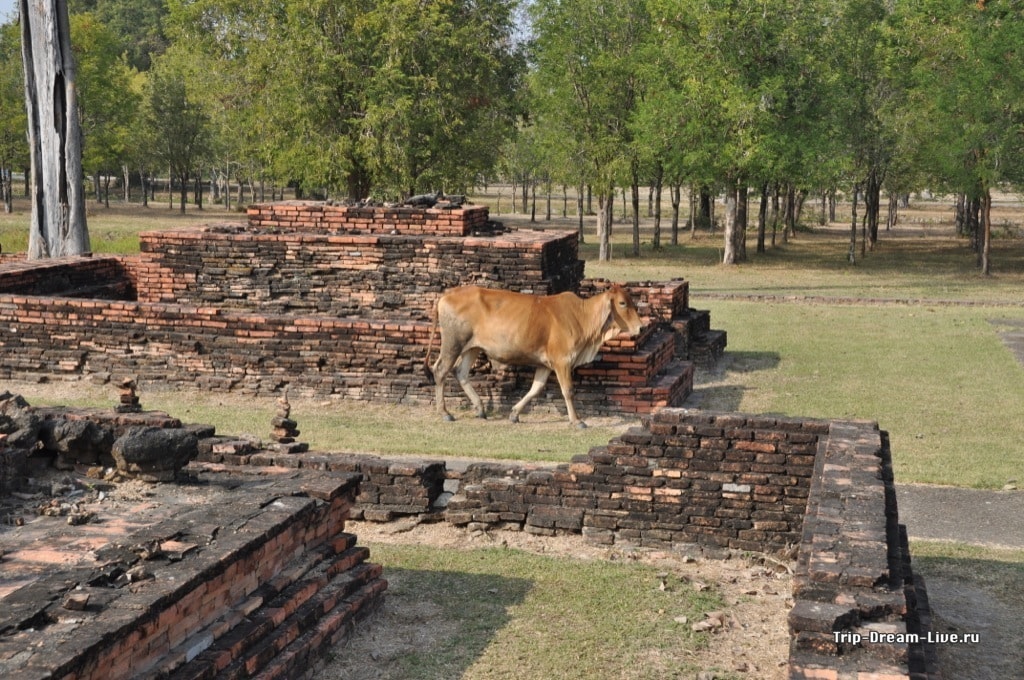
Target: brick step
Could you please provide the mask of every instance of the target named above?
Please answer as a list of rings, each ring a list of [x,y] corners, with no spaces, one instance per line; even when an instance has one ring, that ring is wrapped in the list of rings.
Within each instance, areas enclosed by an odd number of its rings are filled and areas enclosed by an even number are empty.
[[[315,593],[308,586],[317,584],[316,579],[324,576],[328,573],[336,574],[340,568],[346,565],[351,566],[365,559],[365,548],[354,548],[355,538],[348,534],[341,534],[333,543],[320,546],[307,552],[299,559],[232,606],[224,615],[195,631],[179,645],[169,652],[161,666],[161,670],[166,673],[188,662],[197,655],[199,649],[215,647],[222,639],[234,639],[251,630],[254,621],[253,614],[273,606],[280,609],[293,610]],[[331,561],[325,569],[325,561]]]
[[[322,646],[346,623],[361,614],[369,613],[379,601],[379,596],[386,584],[380,579],[381,569],[379,565],[363,564],[334,580],[286,619],[272,629],[269,634],[254,640],[252,645],[243,654],[214,676],[207,676],[221,680],[233,680],[253,677],[268,669],[280,654],[286,654],[286,660],[308,655],[315,650],[302,648],[301,638],[304,634],[315,630],[320,623],[325,624],[318,634],[311,635],[306,641],[319,640]]]
[[[280,678],[293,678],[317,664],[318,658],[324,656],[324,649],[337,644],[347,636],[354,625],[368,616],[380,606],[387,585],[385,580],[377,578],[365,587],[342,599],[334,609],[319,619],[315,626],[306,631],[280,652],[273,659],[256,677],[260,680],[276,680]]]
[[[675,355],[675,339],[672,333],[664,330],[658,330],[648,336],[642,345],[634,351],[629,352],[603,351],[599,359],[591,364],[576,369],[580,387],[596,382],[603,386],[648,384],[669,365]]]
[[[723,356],[727,342],[727,331],[711,330],[702,334],[690,345],[690,358],[699,366],[703,368],[709,368],[715,365]]]
[[[623,412],[647,414],[664,407],[681,405],[693,390],[694,364],[688,361],[674,360],[664,370],[644,385],[628,387],[606,387],[603,392],[605,399]]]
[[[276,655],[286,649],[305,633],[318,628],[332,634],[362,611],[371,609],[387,583],[380,579],[381,567],[364,562],[369,552],[364,548],[350,547],[343,552],[314,565],[296,581],[286,574],[263,586],[235,610],[227,614],[209,628],[199,632],[174,652],[162,670],[170,680],[190,680],[251,677],[273,662]],[[291,584],[274,594],[275,588],[290,580]],[[296,565],[290,572],[302,571],[303,565]]]

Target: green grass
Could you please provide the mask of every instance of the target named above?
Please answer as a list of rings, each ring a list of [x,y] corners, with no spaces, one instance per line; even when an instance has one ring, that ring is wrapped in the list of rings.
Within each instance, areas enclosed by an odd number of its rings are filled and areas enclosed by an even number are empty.
[[[737,359],[721,385],[707,389],[723,391],[725,402],[717,405],[748,412],[768,412],[828,418],[862,418],[878,421],[891,435],[895,474],[899,481],[997,488],[1022,474],[1019,444],[1024,438],[1024,369],[1001,343],[990,318],[1024,319],[1024,309],[927,306],[810,305],[715,301],[708,304],[714,326],[729,330],[729,351]]]
[[[345,451],[400,455],[465,457],[535,461],[567,461],[574,455],[584,453],[594,446],[603,444],[637,421],[623,418],[587,418],[590,428],[580,430],[569,425],[567,418],[553,413],[525,413],[520,423],[512,425],[502,413],[487,420],[476,419],[469,411],[452,410],[459,419],[455,423],[444,422],[431,407],[356,403],[337,400],[316,400],[291,397],[292,415],[301,430],[300,440],[321,451]],[[212,423],[221,434],[250,435],[267,440],[276,405],[276,398],[155,389],[155,385],[144,383],[138,392],[144,408],[165,411],[186,422]],[[1,386],[25,397],[30,404],[93,407],[115,405],[119,396],[116,386],[77,382],[24,383],[16,382]]]
[[[372,559],[382,564],[391,582],[388,597],[400,607],[413,598],[427,598],[433,605],[432,625],[445,630],[437,645],[426,651],[403,654],[394,660],[391,676],[411,680],[458,676],[466,680],[501,677],[537,679],[576,678],[691,678],[698,669],[686,663],[687,650],[706,645],[706,634],[692,632],[689,625],[675,622],[675,617],[686,616],[690,622],[702,620],[705,613],[724,606],[714,589],[698,592],[677,576],[668,574],[664,590],[660,586],[663,576],[650,566],[549,557],[500,548],[454,551],[425,546],[379,544],[372,546]]]

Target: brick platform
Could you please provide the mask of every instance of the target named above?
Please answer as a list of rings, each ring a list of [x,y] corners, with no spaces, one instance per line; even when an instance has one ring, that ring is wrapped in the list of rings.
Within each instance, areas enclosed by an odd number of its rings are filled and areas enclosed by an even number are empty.
[[[377,207],[353,207],[322,202],[297,200],[250,206],[247,211],[249,225],[260,228],[275,228],[302,231],[318,231],[428,235],[463,236],[490,230],[487,207],[471,206],[455,208]]]
[[[41,493],[29,484],[18,507],[5,502],[5,517],[20,520],[4,528],[0,566],[0,676],[8,680],[177,678],[298,678],[315,666],[320,655],[350,632],[354,624],[380,605],[386,585],[379,566],[366,562],[369,553],[344,531],[358,488],[360,475],[262,466],[205,465],[191,468],[178,484],[113,483],[66,474]],[[93,411],[72,416],[112,424],[123,415]],[[21,461],[44,476],[38,451]],[[172,426],[178,421],[153,413],[136,416],[155,424],[163,418]],[[34,513],[35,505],[46,505],[48,514]],[[75,515],[64,513],[62,505],[75,506]],[[60,417],[52,408],[45,417]]]
[[[439,211],[403,209],[355,209],[305,202],[253,206],[250,223],[141,234],[139,257],[94,257],[30,263],[6,259],[0,266],[0,377],[21,379],[137,376],[140,381],[257,394],[277,393],[286,388],[299,395],[430,405],[434,395],[424,371],[433,305],[446,287],[474,283],[538,294],[577,290],[586,297],[602,290],[609,282],[583,279],[576,232],[508,231],[486,220],[486,208]],[[693,388],[693,357],[712,362],[724,351],[725,333],[711,331],[707,312],[689,309],[686,281],[628,283],[648,326],[637,340],[621,336],[604,345],[597,361],[577,371],[576,396],[582,415],[648,413],[657,408],[681,404]],[[519,400],[532,382],[533,369],[513,368],[495,371],[482,361],[473,379],[489,409],[503,412]],[[530,408],[562,412],[565,406],[554,380]],[[461,219],[473,236],[446,236],[441,222]],[[446,392],[459,403],[469,403],[452,379]],[[433,223],[441,233],[426,234]]]

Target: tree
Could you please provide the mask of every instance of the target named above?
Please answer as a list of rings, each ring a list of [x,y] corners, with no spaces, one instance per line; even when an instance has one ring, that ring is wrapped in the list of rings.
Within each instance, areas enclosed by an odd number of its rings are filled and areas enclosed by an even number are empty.
[[[26,143],[26,109],[24,105],[23,67],[21,62],[19,30],[16,22],[0,26],[0,200],[3,204],[5,212],[12,212],[12,178],[14,169],[20,170],[28,166],[28,149]]]
[[[121,56],[121,46],[116,34],[90,14],[71,15],[71,28],[78,57],[82,129],[84,138],[83,168],[93,174],[97,200],[109,201],[109,177],[126,163],[128,147],[132,146],[130,126],[138,106],[139,96],[132,86],[133,72]],[[106,178],[106,184],[100,181],[101,174]]]
[[[148,96],[149,118],[147,123],[152,135],[154,155],[169,169],[172,179],[179,180],[180,196],[180,212],[184,213],[190,177],[207,152],[208,140],[208,116],[189,95],[185,80],[172,61],[160,60],[150,75]]]
[[[1024,43],[1024,8],[1009,0],[997,0],[967,4],[945,0],[917,0],[898,5],[899,13],[894,19],[903,30],[893,36],[895,48],[907,55],[907,88],[906,107],[915,114],[902,116],[910,123],[900,130],[908,139],[902,146],[914,150],[917,166],[927,168],[936,186],[961,194],[977,211],[976,232],[972,229],[972,246],[976,248],[979,268],[987,276],[991,271],[991,192],[1004,183],[1024,183],[1024,137],[1019,133],[1024,122],[1024,57],[1019,46]]]
[[[165,51],[169,44],[162,27],[167,11],[163,0],[68,0],[71,14],[90,13],[118,37],[123,46],[124,56],[129,66],[142,71],[149,70],[152,66],[153,59]]]
[[[597,233],[600,261],[611,258],[610,239],[616,180],[627,175],[634,160],[630,153],[630,123],[638,103],[641,82],[639,78],[641,43],[648,21],[645,2],[638,0],[582,0],[566,3],[550,0],[536,0],[531,7],[535,37],[534,53],[535,75],[532,98],[545,123],[560,126],[570,147],[568,156],[580,158],[583,183],[594,186],[598,201]]]
[[[309,189],[339,190],[355,200],[376,192],[392,196],[429,189],[469,187],[473,177],[495,166],[499,148],[514,128],[518,82],[524,64],[511,42],[511,1],[505,0],[422,3],[407,0],[284,0],[274,3],[239,3],[232,0],[169,0],[169,32],[179,49],[208,66],[192,85],[209,103],[216,99],[221,104],[208,110],[236,113],[217,117],[218,126],[227,125],[231,140],[253,133],[243,145],[225,144],[257,162]],[[213,83],[227,84],[218,93]]]
[[[20,0],[20,8],[29,146],[31,155],[32,201],[28,254],[29,259],[80,255],[90,251],[82,184],[81,141],[75,66],[72,50],[67,5],[63,0]]]
[[[503,141],[513,136],[518,112],[518,93],[524,61],[511,39],[513,2],[498,0],[482,2],[421,2],[417,0],[393,0],[379,3],[366,18],[366,27],[374,37],[373,71],[363,82],[365,116],[360,127],[360,149],[377,186],[392,195],[409,194],[435,189],[465,190],[477,175],[495,166]]]

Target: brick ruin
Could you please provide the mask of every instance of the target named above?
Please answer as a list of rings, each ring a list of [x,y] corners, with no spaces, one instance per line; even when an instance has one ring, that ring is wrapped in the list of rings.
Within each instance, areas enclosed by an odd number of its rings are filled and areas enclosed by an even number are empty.
[[[711,330],[707,313],[690,309],[685,281],[629,285],[649,323],[640,338],[613,340],[596,363],[578,372],[580,411],[646,413],[642,425],[562,466],[450,465],[444,461],[266,449],[158,414],[36,410],[41,421],[91,422],[114,430],[106,439],[80,425],[42,427],[56,434],[29,451],[0,423],[0,494],[18,492],[41,454],[66,467],[112,463],[81,442],[102,440],[113,451],[133,427],[191,430],[196,452],[173,484],[159,484],[161,501],[133,504],[130,515],[70,528],[66,517],[36,519],[63,528],[66,569],[22,546],[0,557],[0,675],[15,678],[122,676],[230,677],[261,672],[266,677],[294,677],[379,602],[387,583],[343,525],[348,516],[377,521],[428,515],[460,526],[527,531],[541,536],[573,531],[594,542],[689,550],[697,546],[713,557],[733,550],[776,552],[799,546],[790,623],[790,678],[939,678],[934,651],[926,643],[838,643],[835,632],[925,634],[931,625],[924,585],[912,572],[905,531],[898,521],[887,436],[872,423],[697,412],[674,408],[691,389],[693,360],[713,362],[724,348],[724,334]],[[432,392],[419,375],[431,301],[448,285],[483,283],[543,294],[575,289],[586,295],[608,283],[583,279],[574,234],[503,230],[478,209],[415,211],[289,203],[250,208],[249,223],[143,235],[139,258],[84,258],[31,265],[6,256],[0,264],[0,376],[22,378],[138,375],[141,380],[265,394],[280,391],[426,404]],[[509,370],[475,377],[493,407],[507,405],[525,390],[529,379]],[[195,502],[206,493],[219,510]],[[550,390],[544,401],[557,407],[559,396]],[[138,474],[118,458],[123,474]]]
[[[380,605],[387,585],[380,566],[368,561],[369,553],[345,527],[359,489],[359,474],[263,466],[206,465],[177,471],[175,484],[142,482],[150,471],[118,458],[118,449],[136,436],[161,433],[178,442],[190,442],[194,459],[224,444],[210,426],[184,425],[167,414],[95,409],[32,408],[13,395],[0,393],[0,448],[5,470],[0,489],[0,547],[0,676],[10,680],[168,678],[303,677],[319,658]]]
[[[473,283],[545,295],[571,290],[587,296],[608,283],[584,279],[576,233],[507,229],[487,219],[487,208],[427,209],[352,208],[305,201],[250,207],[248,223],[140,234],[140,256],[79,258],[38,263],[10,261],[0,269],[0,344],[5,356],[0,377],[25,379],[135,374],[140,381],[257,394],[276,393],[287,387],[292,393],[398,403],[428,404],[434,395],[423,371],[433,303],[447,287]],[[638,339],[621,337],[606,344],[599,360],[578,372],[577,404],[583,414],[646,413],[656,408],[680,404],[692,390],[693,362],[712,362],[725,351],[725,333],[711,329],[707,311],[690,309],[686,281],[628,284],[649,324]],[[481,370],[473,380],[490,408],[508,408],[530,387],[532,369]],[[532,408],[564,409],[555,380]],[[465,399],[454,379],[446,386],[453,398]]]
[[[898,521],[888,437],[875,423],[662,409],[622,435],[563,464],[468,463],[323,452],[291,453],[149,412],[28,407],[19,418],[37,423],[40,443],[23,450],[25,436],[0,423],[7,487],[35,489],[23,482],[49,464],[84,472],[79,487],[31,495],[34,516],[16,529],[3,526],[5,555],[0,556],[0,674],[5,678],[230,677],[261,672],[263,677],[298,677],[378,603],[387,583],[343,525],[348,517],[383,522],[413,517],[475,529],[523,531],[542,536],[576,532],[595,544],[649,547],[724,557],[735,551],[790,554],[797,548],[790,627],[789,677],[940,679],[934,647],[926,642],[931,622],[924,583],[912,570],[905,529]],[[139,427],[182,431],[195,439],[195,455],[177,474],[178,483],[153,485],[154,492],[118,504],[108,465],[123,478],[144,475],[107,453]],[[835,633],[899,637],[855,644]],[[105,444],[84,424],[114,430]],[[39,548],[56,543],[54,556]]]

